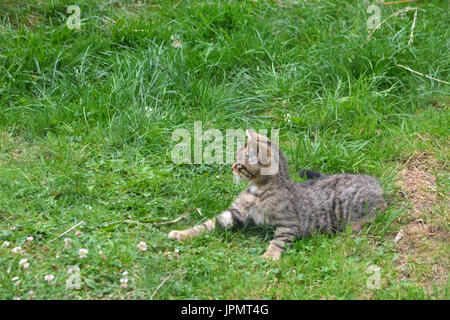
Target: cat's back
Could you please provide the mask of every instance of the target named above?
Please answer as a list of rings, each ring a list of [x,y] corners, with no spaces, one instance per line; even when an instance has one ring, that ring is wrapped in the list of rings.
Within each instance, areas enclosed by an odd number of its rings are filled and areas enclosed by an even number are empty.
[[[296,184],[297,194],[300,195],[302,201],[306,201],[310,203],[326,203],[332,201],[336,202],[337,201],[344,202],[348,204],[355,204],[359,205],[364,201],[374,202],[374,205],[379,202],[384,202],[383,196],[383,190],[376,178],[366,174],[352,174],[343,173],[323,177],[319,179]],[[333,203],[329,205],[335,205]]]
[[[328,231],[335,230],[340,230],[342,226],[341,221],[357,221],[367,215],[374,217],[376,210],[383,209],[387,206],[383,197],[383,191],[377,179],[372,176],[364,174],[347,174],[345,173],[326,176],[319,179],[296,184],[296,191],[298,213],[307,217],[307,222],[306,227],[313,229],[321,228]]]
[[[377,193],[383,192],[379,183],[375,177],[365,174],[352,174],[345,173],[341,174],[336,174],[322,177],[318,179],[296,184],[297,189],[301,192],[316,192],[320,191],[327,192],[335,192],[339,193],[344,192],[356,192],[362,189],[370,190]]]

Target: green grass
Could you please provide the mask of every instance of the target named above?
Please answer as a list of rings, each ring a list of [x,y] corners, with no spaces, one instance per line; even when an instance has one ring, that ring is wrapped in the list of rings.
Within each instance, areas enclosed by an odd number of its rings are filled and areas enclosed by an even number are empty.
[[[6,1],[0,3],[0,244],[9,241],[10,247],[0,247],[0,299],[28,298],[30,289],[38,299],[186,299],[261,299],[410,299],[449,298],[448,284],[428,279],[433,265],[410,259],[411,278],[403,278],[396,262],[400,252],[392,240],[408,212],[404,199],[396,197],[395,175],[415,152],[425,152],[445,169],[434,172],[438,180],[437,192],[448,193],[449,85],[408,72],[396,63],[449,82],[449,13],[447,1],[430,1],[408,4],[420,7],[414,32],[414,42],[408,46],[413,11],[385,22],[368,43],[366,26],[368,1],[327,0],[317,1],[284,1],[286,8],[280,8],[276,1],[183,1],[173,8],[178,1],[80,1],[82,23],[81,30],[68,30],[66,8],[75,1]],[[301,167],[328,173],[350,172],[371,174],[379,178],[391,200],[389,209],[359,234],[317,235],[296,241],[277,263],[260,259],[273,231],[254,229],[213,233],[182,243],[171,241],[166,236],[171,229],[188,227],[225,209],[244,186],[234,184],[229,165],[174,165],[169,154],[175,144],[169,137],[177,127],[193,131],[193,121],[202,121],[204,129],[280,128],[280,145],[288,156],[293,176]],[[170,221],[190,208],[200,208],[203,217],[194,212],[176,224],[158,227],[142,224],[112,223],[129,219],[145,222]],[[80,267],[82,286],[79,290],[66,290],[67,268],[75,265]],[[381,267],[381,288],[375,290],[367,288],[369,265]],[[431,258],[448,257],[449,247],[445,239],[428,251]],[[448,233],[448,203],[445,198],[436,205],[447,222],[438,226]],[[382,20],[407,4],[382,5]],[[55,241],[51,241],[80,221],[86,222]],[[122,272],[127,271],[128,288],[121,288]],[[173,34],[180,40],[182,48],[172,47]],[[147,242],[147,252],[137,250],[139,241]],[[89,249],[86,259],[79,258],[79,248]],[[23,254],[12,254],[11,248],[22,245]],[[26,270],[18,263],[25,257],[31,265]],[[56,276],[52,284],[43,279],[48,273]],[[71,248],[63,248],[66,236],[72,239]]]

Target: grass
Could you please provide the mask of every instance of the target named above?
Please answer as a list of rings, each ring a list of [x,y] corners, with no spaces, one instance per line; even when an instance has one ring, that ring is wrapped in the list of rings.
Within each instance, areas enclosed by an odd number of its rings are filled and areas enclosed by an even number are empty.
[[[287,7],[280,7],[277,1],[82,1],[81,6],[81,30],[67,28],[67,8],[74,1],[4,1],[0,6],[0,243],[0,299],[81,299],[412,299],[449,298],[449,280],[439,281],[431,275],[437,259],[448,273],[449,244],[444,237],[423,244],[426,260],[412,258],[400,268],[398,261],[401,253],[393,239],[411,213],[408,201],[398,195],[394,177],[417,152],[425,153],[435,162],[436,192],[448,194],[449,85],[414,74],[395,65],[400,64],[442,80],[449,81],[449,13],[446,0],[382,6],[382,20],[407,5],[419,7],[412,45],[408,44],[414,11],[387,21],[367,42],[368,1],[325,0],[319,1],[282,1]],[[271,238],[272,230],[251,229],[229,232],[216,232],[182,243],[167,240],[168,231],[188,227],[225,209],[244,186],[234,184],[228,164],[175,165],[169,155],[176,142],[169,139],[176,127],[193,131],[193,121],[202,121],[203,129],[280,128],[280,144],[288,157],[293,176],[301,167],[328,173],[348,172],[373,174],[380,180],[392,205],[358,235],[349,231],[334,236],[318,235],[296,241],[277,263],[259,259]],[[445,219],[425,221],[448,235],[448,196],[435,203],[435,211]],[[190,208],[201,208],[202,217],[193,211],[188,218],[167,227],[144,224],[112,223],[129,219],[142,222],[168,222]],[[66,290],[69,266],[79,266],[82,284],[79,290]],[[380,266],[380,289],[367,288],[370,265]],[[86,222],[58,239],[61,234],[81,221]],[[147,252],[136,248],[140,241],[148,243]],[[78,257],[81,247],[89,250],[86,259]],[[26,269],[18,263],[25,257],[31,265]],[[23,254],[13,254],[12,247],[22,246]],[[71,248],[64,248],[63,238],[71,238]],[[122,288],[120,278],[128,278],[128,288]],[[56,278],[49,283],[43,278],[50,273]],[[172,47],[175,38],[181,43],[181,48]]]

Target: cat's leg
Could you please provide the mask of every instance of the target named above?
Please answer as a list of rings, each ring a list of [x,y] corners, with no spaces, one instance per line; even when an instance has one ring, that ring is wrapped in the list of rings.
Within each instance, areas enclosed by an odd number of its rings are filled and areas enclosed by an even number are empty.
[[[364,211],[367,213],[356,221],[351,222],[351,227],[354,232],[360,232],[365,224],[371,223],[375,220],[377,212],[381,212],[387,207],[386,203],[384,199],[380,197],[380,199],[376,199],[377,201],[378,202],[373,201],[370,203],[365,205]]]
[[[184,240],[188,238],[192,238],[200,235],[205,232],[210,232],[214,230],[216,226],[215,227],[215,223],[214,219],[209,219],[203,223],[188,229],[184,230],[172,230],[168,235],[168,239]]]
[[[351,227],[353,231],[357,233],[361,231],[363,226],[368,223],[372,222],[375,220],[375,216],[373,215],[367,215],[359,220],[351,223]]]
[[[174,230],[169,233],[168,236],[171,239],[183,240],[188,238],[192,238],[200,235],[206,232],[211,232],[217,227],[225,229],[229,229],[241,226],[245,223],[244,215],[236,206],[232,205],[230,209],[223,212],[212,219],[210,219],[205,222],[201,224],[185,230]]]
[[[266,251],[262,256],[262,257],[274,260],[279,260],[282,252],[286,249],[295,237],[295,232],[292,228],[286,227],[278,227],[275,232],[275,236],[273,240],[271,240],[269,245]]]

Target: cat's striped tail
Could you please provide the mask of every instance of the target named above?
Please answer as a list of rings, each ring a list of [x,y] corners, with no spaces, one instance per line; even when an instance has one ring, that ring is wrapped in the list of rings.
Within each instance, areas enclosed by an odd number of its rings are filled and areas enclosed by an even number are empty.
[[[327,175],[318,172],[307,170],[301,170],[300,169],[299,174],[301,178],[306,178],[307,180],[311,180],[320,179],[326,177]]]

